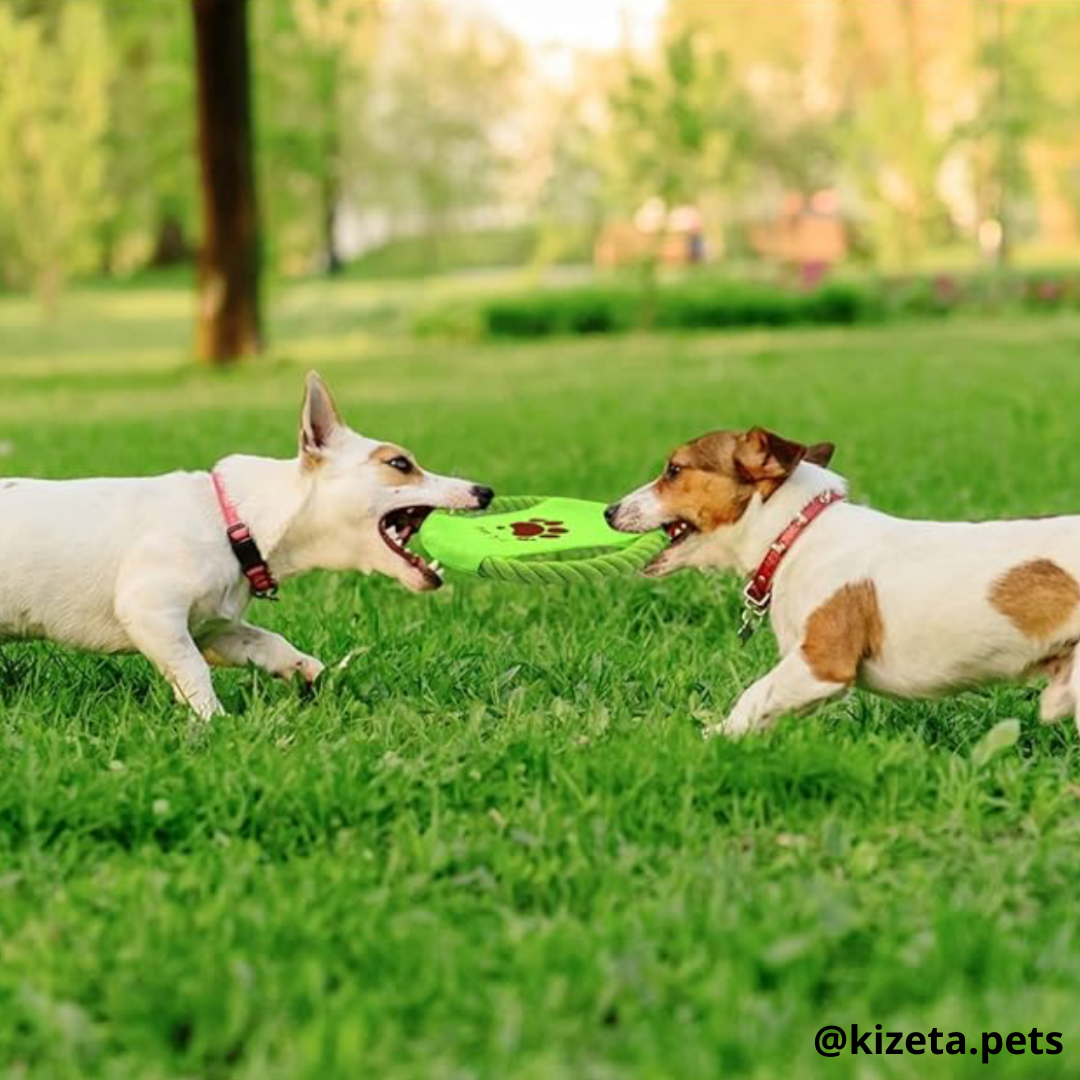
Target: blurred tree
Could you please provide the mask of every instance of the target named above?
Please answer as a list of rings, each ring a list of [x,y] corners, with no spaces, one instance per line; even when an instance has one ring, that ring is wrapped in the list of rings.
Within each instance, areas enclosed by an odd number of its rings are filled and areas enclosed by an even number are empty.
[[[954,229],[940,186],[941,173],[955,140],[954,134],[959,115],[958,102],[949,99],[948,82],[932,79],[936,54],[945,41],[952,57],[961,56],[968,50],[967,2],[963,0],[952,9],[948,22],[931,5],[913,0],[882,0],[873,10],[855,0],[841,0],[834,63],[838,108],[836,119],[844,176],[860,210],[862,236],[877,263],[892,267],[913,267],[930,247],[947,242]]]
[[[977,106],[972,118],[959,129],[958,136],[966,146],[973,168],[975,196],[983,251],[1001,266],[1008,264],[1016,233],[1024,228],[1020,217],[1022,200],[1031,191],[1025,151],[1034,132],[1050,119],[1050,105],[1040,80],[1042,34],[1048,29],[1042,19],[1034,18],[1035,8],[997,1],[979,8],[975,25]]]
[[[728,144],[723,175],[712,175],[696,195],[705,210],[722,219],[728,246],[737,249],[744,245],[743,227],[777,210],[786,191],[808,192],[836,183],[837,155],[829,98],[814,43],[820,39],[803,0],[775,0],[765,6],[755,0],[728,0],[720,5],[706,0],[670,0],[664,21],[666,46],[691,39],[701,57],[712,57],[717,73],[723,72],[722,85],[712,76],[706,90],[703,123],[722,126]],[[708,63],[699,63],[700,70],[708,72]]]
[[[386,16],[384,0],[294,0],[256,5],[254,10],[257,51],[259,161],[268,181],[263,187],[275,254],[286,267],[308,268],[314,251],[327,271],[334,274],[343,263],[338,248],[337,226],[350,166],[362,168],[368,155],[366,125],[357,122],[370,89],[371,68]]]
[[[697,199],[704,185],[720,181],[734,136],[730,117],[724,108],[731,96],[726,59],[722,53],[705,54],[696,46],[692,33],[684,33],[665,44],[658,65],[645,65],[628,56],[625,82],[612,95],[613,141],[610,148],[609,171],[619,202],[632,211],[648,198],[659,197],[669,206]]]
[[[191,259],[198,214],[196,162],[190,151],[195,142],[194,117],[191,104],[194,93],[194,71],[190,25],[183,5],[172,0],[147,0],[137,3],[111,1],[104,8],[113,61],[110,85],[107,179],[111,198],[99,232],[101,270],[107,274],[126,273],[145,264],[160,266]]]
[[[108,119],[108,81],[109,59],[103,14],[98,0],[85,0],[77,4],[0,6],[0,143],[6,154],[0,173],[0,272],[16,285],[32,285],[46,307],[56,302],[65,279],[73,273],[89,269],[95,260],[95,235],[106,211],[105,142]]]
[[[1039,232],[1055,249],[1052,258],[1060,251],[1072,251],[1080,237],[1080,80],[1077,76],[1075,57],[1080,55],[1080,6],[1072,3],[1027,3],[1014,17],[1019,23],[1018,42],[1025,53],[1024,67],[1038,79],[1039,116],[1026,149],[1025,163],[1029,171]]]
[[[518,179],[523,199],[534,209],[538,226],[532,265],[537,272],[546,269],[600,232],[606,212],[604,161],[596,152],[607,118],[606,102],[622,71],[610,57],[590,57],[567,85],[548,89],[536,118],[538,123],[529,133],[528,155]]]
[[[401,0],[394,7],[381,44],[370,93],[365,103],[356,102],[354,122],[364,134],[354,142],[361,152],[350,161],[348,189],[351,201],[360,208],[389,215],[404,231],[419,232],[429,240],[433,266],[438,265],[440,236],[468,217],[472,224],[488,224],[497,210],[502,182],[514,142],[511,123],[523,58],[516,41],[496,23],[474,10],[451,7],[440,0]]]
[[[704,45],[691,28],[664,43],[658,62],[651,64],[625,54],[625,78],[612,94],[610,136],[600,149],[608,188],[608,204],[626,218],[652,199],[659,216],[650,230],[639,261],[648,287],[652,285],[665,231],[666,212],[681,204],[709,207],[710,203],[722,202],[736,156],[747,134],[726,55]]]
[[[774,83],[786,80],[801,82],[812,35],[806,0],[731,0],[668,0],[663,22],[664,40],[675,41],[692,31],[700,47],[727,55],[732,77],[739,83]]]
[[[198,82],[199,151],[202,198],[202,231],[200,257],[197,352],[201,360],[214,363],[228,362],[259,351],[261,346],[259,308],[259,233],[254,171],[248,45],[247,0],[192,0]]]
[[[1023,176],[1022,148],[1038,105],[1024,84],[1024,66],[1016,55],[1006,64],[995,52],[997,36],[979,38],[976,13],[992,13],[997,0],[771,0],[766,5],[755,0],[670,0],[666,20],[669,37],[690,29],[728,56],[735,81],[746,96],[743,128],[730,181],[736,189],[751,194],[782,186],[804,190],[829,183],[842,187],[867,249],[881,264],[910,265],[955,234],[959,218],[987,217],[989,198],[999,203],[1003,175]],[[1007,117],[1003,114],[999,75],[1011,66]],[[953,169],[952,205],[946,200],[944,176]],[[978,213],[956,208],[973,200],[985,207]],[[1003,0],[1012,7],[1040,7],[1029,0]],[[978,92],[977,51],[984,73]],[[976,129],[964,128],[977,110]]]

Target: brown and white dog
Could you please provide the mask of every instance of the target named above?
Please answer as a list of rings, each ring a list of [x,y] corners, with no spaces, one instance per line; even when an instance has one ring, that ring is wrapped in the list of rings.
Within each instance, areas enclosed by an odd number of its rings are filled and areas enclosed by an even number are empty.
[[[715,431],[675,450],[661,477],[607,508],[608,522],[621,531],[638,532],[664,527],[674,542],[645,569],[653,577],[688,567],[730,569],[751,576],[747,592],[763,614],[766,608],[782,654],[777,666],[743,693],[728,717],[704,732],[735,737],[768,727],[778,716],[829,698],[855,685],[904,698],[930,697],[985,681],[1014,680],[1045,672],[1051,679],[1040,700],[1040,717],[1047,722],[1074,715],[1080,729],[1080,666],[1074,662],[1080,627],[1080,516],[972,523],[903,520],[846,501],[846,482],[827,468],[834,450],[830,443],[807,447],[758,428],[744,432]]]

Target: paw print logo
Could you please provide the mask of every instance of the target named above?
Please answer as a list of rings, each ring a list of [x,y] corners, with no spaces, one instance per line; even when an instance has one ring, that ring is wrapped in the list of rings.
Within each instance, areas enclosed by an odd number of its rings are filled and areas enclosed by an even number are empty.
[[[527,521],[520,521],[498,527],[511,530],[514,538],[521,541],[531,541],[537,539],[553,539],[567,534],[568,530],[563,521],[534,518]]]

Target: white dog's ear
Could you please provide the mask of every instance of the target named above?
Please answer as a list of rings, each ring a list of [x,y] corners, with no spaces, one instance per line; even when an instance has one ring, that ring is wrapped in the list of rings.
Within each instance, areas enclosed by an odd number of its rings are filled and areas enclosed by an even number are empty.
[[[306,463],[315,463],[322,457],[325,449],[336,431],[342,424],[341,418],[330,392],[318,374],[311,371],[306,378],[305,395],[301,416],[300,435],[300,452]]]

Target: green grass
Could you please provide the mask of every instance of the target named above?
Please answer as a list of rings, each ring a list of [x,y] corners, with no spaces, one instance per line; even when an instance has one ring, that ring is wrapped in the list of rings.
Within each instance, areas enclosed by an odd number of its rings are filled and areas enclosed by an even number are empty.
[[[200,742],[142,659],[85,656],[43,645],[4,645],[0,659],[0,1074],[12,1078],[592,1079],[744,1077],[1075,1077],[1080,1059],[1080,750],[1073,726],[1040,727],[1031,688],[997,688],[934,703],[900,703],[859,694],[742,744],[701,743],[699,721],[720,716],[774,655],[767,633],[737,645],[737,582],[691,575],[562,591],[524,590],[467,579],[420,599],[383,580],[319,574],[287,586],[281,603],[253,614],[332,664],[353,656],[310,703],[251,671],[217,674],[229,715]],[[1077,317],[473,347],[408,344],[372,333],[368,295],[347,284],[275,296],[275,358],[245,372],[208,374],[185,363],[190,298],[165,291],[75,294],[58,323],[43,327],[23,301],[0,301],[0,442],[10,442],[5,474],[143,473],[207,465],[230,450],[290,454],[303,368],[319,365],[359,429],[403,441],[434,467],[483,479],[501,490],[611,498],[654,473],[669,445],[714,426],[764,423],[792,436],[834,440],[856,496],[903,515],[977,516],[1075,511],[1079,486],[1080,321]],[[916,1031],[1063,1031],[1064,1054],[1054,1056],[818,1058],[812,1037],[824,1023]],[[997,720],[1020,718],[1020,742],[982,764],[971,751]]]

